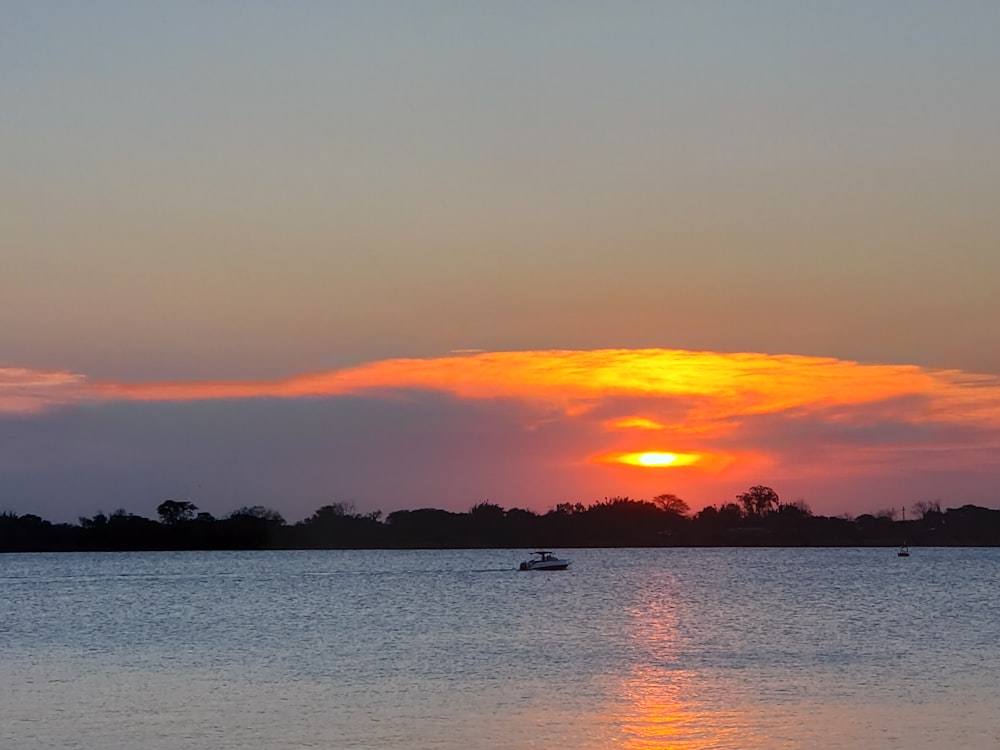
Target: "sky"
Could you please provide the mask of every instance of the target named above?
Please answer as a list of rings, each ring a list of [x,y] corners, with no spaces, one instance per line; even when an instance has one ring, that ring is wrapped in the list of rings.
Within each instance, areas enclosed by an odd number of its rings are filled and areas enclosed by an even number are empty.
[[[1000,5],[992,2],[378,2],[95,2],[0,2],[0,509],[63,521],[120,508],[149,517],[164,499],[187,500],[216,515],[260,503],[295,521],[330,502],[352,503],[361,512],[433,507],[462,511],[483,500],[543,512],[560,503],[675,493],[697,510],[761,483],[826,515],[857,514],[933,501],[1000,507],[1000,50]]]

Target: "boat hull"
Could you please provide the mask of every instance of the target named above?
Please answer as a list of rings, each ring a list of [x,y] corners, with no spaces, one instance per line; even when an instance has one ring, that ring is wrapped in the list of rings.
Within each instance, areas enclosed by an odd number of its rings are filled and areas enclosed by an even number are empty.
[[[570,562],[563,560],[558,561],[549,561],[543,562],[529,561],[521,563],[520,570],[537,571],[558,571],[568,569]]]

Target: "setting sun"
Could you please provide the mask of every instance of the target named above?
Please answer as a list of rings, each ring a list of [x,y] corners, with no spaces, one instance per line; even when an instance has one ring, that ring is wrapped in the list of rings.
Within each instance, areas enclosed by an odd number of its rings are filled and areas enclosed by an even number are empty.
[[[672,465],[677,461],[678,456],[672,453],[652,452],[639,454],[635,461],[642,466],[667,466]]]
[[[698,454],[657,451],[647,451],[643,452],[617,453],[600,457],[602,462],[625,464],[635,466],[653,468],[688,466],[696,464],[703,458]]]

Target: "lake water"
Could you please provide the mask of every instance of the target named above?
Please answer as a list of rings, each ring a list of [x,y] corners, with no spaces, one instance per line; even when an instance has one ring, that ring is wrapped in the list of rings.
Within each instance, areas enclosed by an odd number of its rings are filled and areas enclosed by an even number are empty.
[[[574,565],[563,573],[518,572],[525,551],[345,551],[0,555],[0,747],[24,750],[39,748],[130,749],[261,748],[453,749],[720,748],[1000,748],[1000,549],[916,549],[910,558],[898,558],[892,549],[738,549],[566,550]]]

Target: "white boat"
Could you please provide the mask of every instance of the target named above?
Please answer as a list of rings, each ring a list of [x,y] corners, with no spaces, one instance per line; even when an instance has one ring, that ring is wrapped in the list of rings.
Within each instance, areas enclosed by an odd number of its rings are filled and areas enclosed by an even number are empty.
[[[553,552],[546,550],[539,550],[534,552],[532,558],[520,563],[519,569],[523,571],[530,570],[548,571],[565,570],[569,567],[570,561],[556,557]]]

